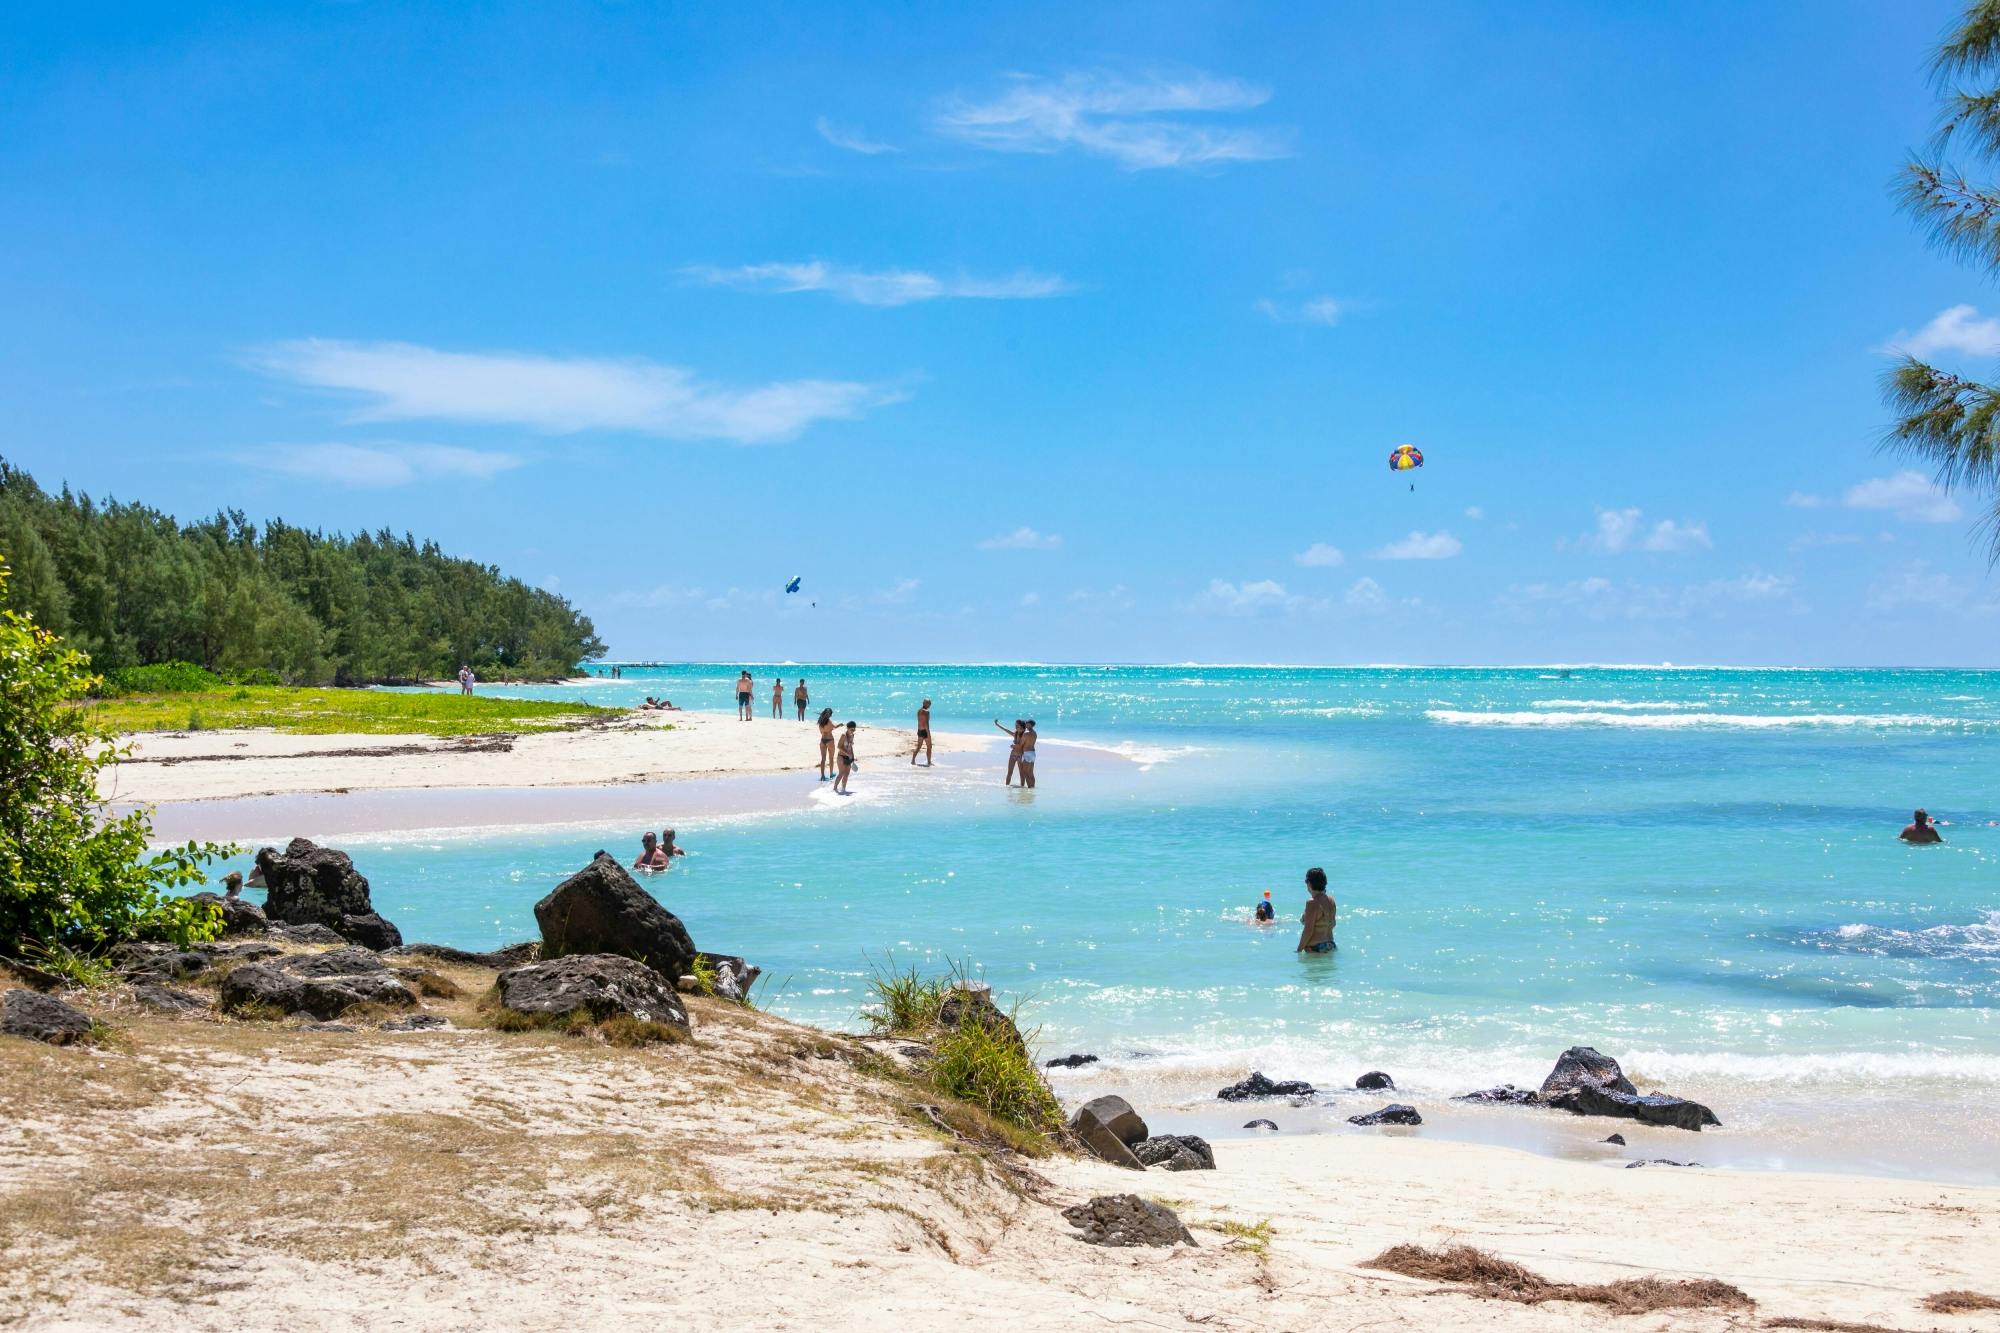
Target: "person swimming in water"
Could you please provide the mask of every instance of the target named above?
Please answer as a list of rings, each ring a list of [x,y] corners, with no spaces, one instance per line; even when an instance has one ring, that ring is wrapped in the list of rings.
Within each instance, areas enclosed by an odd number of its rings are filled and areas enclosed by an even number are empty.
[[[1938,844],[1944,841],[1925,809],[1919,808],[1913,812],[1913,821],[1902,830],[1898,837],[1903,841],[1914,844]]]
[[[659,848],[662,859],[662,865],[670,864],[673,857],[688,855],[686,849],[676,845],[676,830],[670,827],[663,829],[660,835]]]
[[[667,855],[660,850],[655,833],[647,831],[642,834],[642,851],[633,864],[633,869],[650,871],[664,869],[668,863]]]
[[[1271,899],[1271,891],[1263,891],[1262,899],[1256,905],[1254,913],[1254,920],[1259,923],[1270,923],[1275,921],[1275,912]]]
[[[1337,948],[1333,938],[1337,915],[1337,905],[1327,890],[1327,878],[1322,868],[1314,867],[1306,871],[1305,880],[1310,895],[1301,918],[1301,932],[1295,953],[1330,954]]]

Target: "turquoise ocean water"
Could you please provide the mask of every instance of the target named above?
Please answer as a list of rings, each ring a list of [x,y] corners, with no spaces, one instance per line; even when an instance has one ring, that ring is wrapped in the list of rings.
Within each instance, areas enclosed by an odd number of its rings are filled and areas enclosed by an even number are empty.
[[[2000,1021],[2000,672],[1812,670],[786,666],[752,665],[763,698],[779,672],[846,717],[905,726],[926,694],[939,731],[991,731],[992,718],[1036,717],[1043,737],[1038,792],[1003,791],[999,749],[913,775],[900,765],[865,765],[845,803],[805,776],[810,808],[781,816],[678,822],[692,855],[650,884],[707,948],[747,954],[767,969],[766,1006],[815,1024],[856,1027],[872,966],[967,964],[1024,1006],[1047,1054],[1094,1051],[1103,1063],[1058,1081],[1067,1094],[1122,1087],[1193,1123],[1226,1126],[1210,1094],[1250,1069],[1344,1087],[1366,1068],[1392,1071],[1406,1099],[1471,1137],[1508,1137],[1505,1120],[1449,1107],[1448,1095],[1503,1081],[1533,1084],[1565,1045],[1596,1044],[1642,1080],[1712,1101],[1727,1125],[1699,1145],[1714,1160],[1841,1166],[1999,1180]],[[570,827],[344,839],[405,936],[480,948],[532,934],[531,903],[599,846],[632,853],[636,829]],[[736,665],[628,669],[624,681],[498,691],[629,704],[648,694],[726,713]],[[1309,864],[1327,868],[1340,909],[1337,956],[1295,957],[1295,927],[1248,924],[1262,890],[1293,920]],[[1894,836],[1918,803],[1945,821],[1946,847],[1909,848]]]

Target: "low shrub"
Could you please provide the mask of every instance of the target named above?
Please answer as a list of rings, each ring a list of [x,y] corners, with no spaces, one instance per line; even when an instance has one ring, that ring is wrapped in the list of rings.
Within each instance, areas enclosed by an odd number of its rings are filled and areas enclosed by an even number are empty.
[[[120,668],[105,673],[101,685],[94,692],[103,698],[150,694],[203,692],[221,688],[226,682],[219,676],[200,666],[182,660],[167,663]]]
[[[968,1020],[955,1028],[940,1031],[935,1039],[929,1073],[932,1083],[941,1092],[982,1108],[995,1118],[1045,1135],[1059,1132],[1064,1124],[1060,1105],[1022,1043],[1008,1030]]]
[[[874,998],[872,1007],[864,1011],[862,1016],[876,1035],[926,1036],[937,1029],[940,1008],[958,971],[954,965],[953,975],[945,977],[922,977],[913,966],[905,970],[896,970],[892,965],[876,970],[868,985]]]

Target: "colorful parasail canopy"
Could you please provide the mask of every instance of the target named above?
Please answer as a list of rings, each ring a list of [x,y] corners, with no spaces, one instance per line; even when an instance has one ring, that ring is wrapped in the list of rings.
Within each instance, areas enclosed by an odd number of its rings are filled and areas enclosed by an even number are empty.
[[[1424,464],[1422,452],[1413,445],[1401,445],[1394,449],[1389,457],[1390,470],[1399,472],[1421,468]]]
[[[784,589],[787,594],[796,594],[800,589],[802,581],[802,576],[795,576],[786,584]]]

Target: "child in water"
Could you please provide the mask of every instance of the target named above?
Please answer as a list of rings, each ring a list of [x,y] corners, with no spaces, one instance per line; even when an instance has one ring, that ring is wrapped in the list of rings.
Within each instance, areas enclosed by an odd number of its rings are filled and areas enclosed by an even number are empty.
[[[1260,924],[1273,922],[1275,918],[1275,913],[1271,898],[1271,894],[1268,890],[1263,893],[1262,899],[1257,903],[1254,914],[1254,920]]]

